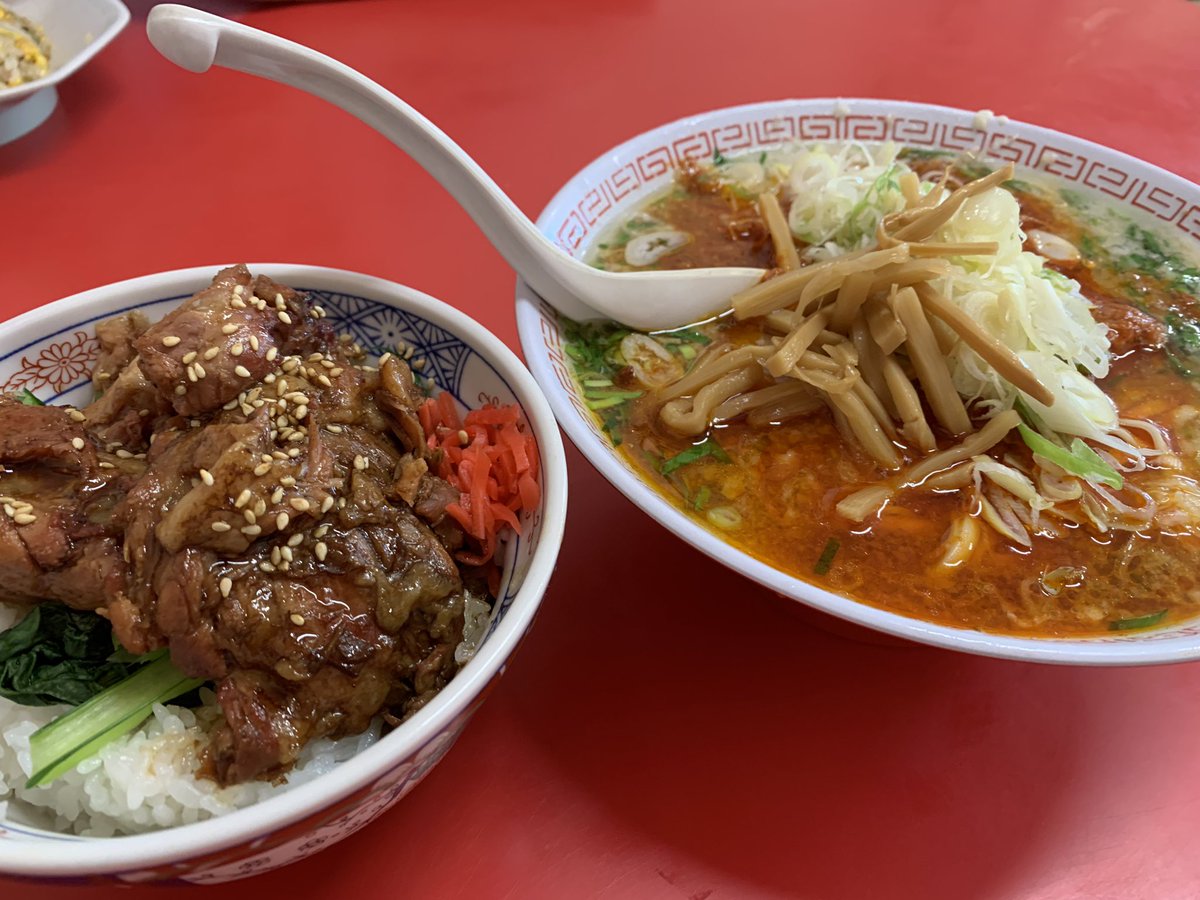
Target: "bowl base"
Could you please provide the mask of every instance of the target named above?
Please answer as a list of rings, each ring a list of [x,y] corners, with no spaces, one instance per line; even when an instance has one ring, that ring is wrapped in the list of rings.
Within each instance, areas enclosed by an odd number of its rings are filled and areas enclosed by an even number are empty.
[[[34,130],[48,118],[57,106],[58,96],[55,87],[49,86],[32,94],[25,98],[0,108],[0,146],[14,141]]]

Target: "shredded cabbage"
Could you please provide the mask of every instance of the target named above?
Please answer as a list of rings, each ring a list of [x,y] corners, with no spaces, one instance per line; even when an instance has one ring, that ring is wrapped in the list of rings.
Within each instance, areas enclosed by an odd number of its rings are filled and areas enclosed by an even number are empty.
[[[1082,294],[1077,283],[1046,267],[1043,258],[1023,249],[1019,207],[1015,198],[1003,188],[995,188],[967,201],[963,208],[934,238],[946,242],[996,241],[1000,251],[993,257],[966,257],[957,259],[949,274],[933,285],[1014,352],[1033,373],[1056,394],[1053,406],[1045,406],[1017,390],[963,342],[957,343],[948,360],[956,389],[965,398],[982,401],[993,412],[1011,408],[1018,397],[1054,432],[1112,443],[1109,433],[1119,425],[1116,407],[1092,379],[1106,376],[1109,369],[1109,343],[1106,327],[1092,319],[1091,304]]]

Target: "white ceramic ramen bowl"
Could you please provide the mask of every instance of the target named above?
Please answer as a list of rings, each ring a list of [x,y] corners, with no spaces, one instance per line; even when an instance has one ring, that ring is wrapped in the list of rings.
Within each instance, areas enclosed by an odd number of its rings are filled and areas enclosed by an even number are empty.
[[[43,27],[51,44],[50,67],[46,77],[12,88],[0,87],[0,145],[15,140],[42,124],[52,113],[58,102],[56,86],[81,68],[105,47],[130,21],[130,12],[119,0],[4,0],[10,9]]]
[[[489,632],[475,655],[433,700],[381,740],[328,773],[257,804],[215,819],[131,837],[81,838],[31,828],[12,808],[0,818],[0,873],[48,879],[136,882],[162,880],[205,883],[231,880],[273,869],[329,846],[372,821],[414,787],[451,746],[533,621],[560,548],[566,509],[566,471],[563,447],[550,407],[518,358],[496,337],[462,313],[429,296],[385,280],[344,271],[301,265],[251,264],[250,270],[315,293],[334,325],[368,349],[385,350],[403,341],[428,361],[423,371],[470,408],[489,401],[520,404],[537,440],[541,455],[542,507],[523,517],[523,533],[508,542],[502,583]],[[30,389],[45,402],[86,403],[98,346],[93,334],[96,323],[124,310],[139,309],[155,320],[207,283],[221,266],[207,266],[132,279],[69,297],[0,324],[0,389]]]
[[[890,141],[917,148],[982,152],[985,157],[1044,172],[1079,189],[1097,191],[1120,209],[1146,217],[1200,251],[1200,187],[1159,168],[1102,146],[1047,129],[973,112],[923,104],[875,100],[809,99],[776,101],[717,110],[679,120],[640,135],[601,155],[569,181],[552,200],[536,223],[544,233],[573,255],[583,258],[602,231],[672,179],[675,167],[684,159],[711,159],[715,151],[730,156],[798,141]],[[723,541],[653,489],[612,447],[586,406],[563,351],[559,318],[520,280],[516,295],[518,329],[526,360],[569,437],[596,468],[629,499],[673,533],[715,559],[787,597],[848,621],[902,638],[976,654],[1061,664],[1124,665],[1176,662],[1200,658],[1200,619],[1169,628],[1074,639],[1011,637],[934,624],[863,604],[786,574]]]

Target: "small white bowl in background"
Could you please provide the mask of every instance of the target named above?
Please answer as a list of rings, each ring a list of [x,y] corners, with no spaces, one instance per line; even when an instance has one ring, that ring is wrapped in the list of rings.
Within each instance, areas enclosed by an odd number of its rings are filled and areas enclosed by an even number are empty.
[[[5,0],[6,5],[16,13],[29,19],[44,29],[51,46],[49,73],[44,77],[13,88],[0,87],[0,145],[13,141],[36,128],[48,118],[57,104],[57,84],[69,77],[99,53],[130,21],[130,11],[118,0]]]
[[[532,623],[556,561],[563,533],[567,495],[565,454],[554,415],[531,375],[504,343],[465,314],[423,293],[379,278],[313,266],[250,263],[249,269],[295,288],[313,292],[333,325],[368,349],[393,349],[402,341],[427,361],[421,371],[471,409],[487,402],[520,403],[540,450],[542,500],[540,509],[522,515],[522,534],[508,540],[500,589],[489,631],[476,653],[429,703],[375,744],[327,773],[262,802],[217,818],[140,835],[109,838],[86,838],[42,831],[21,820],[14,803],[0,819],[0,873],[46,879],[133,882],[165,880],[204,883],[227,881],[274,869],[328,847],[374,820],[413,788],[451,746]],[[92,290],[47,305],[0,324],[0,390],[31,389],[42,401],[85,405],[90,396],[90,374],[99,349],[94,333],[96,323],[133,308],[156,320],[208,283],[221,266],[207,266],[141,277]]]

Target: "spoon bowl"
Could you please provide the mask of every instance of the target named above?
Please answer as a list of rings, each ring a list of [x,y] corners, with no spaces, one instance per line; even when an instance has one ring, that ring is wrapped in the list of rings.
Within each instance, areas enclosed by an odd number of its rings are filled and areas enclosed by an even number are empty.
[[[544,300],[574,319],[611,318],[636,329],[652,331],[677,327],[705,319],[726,307],[730,296],[760,280],[763,270],[750,268],[721,268],[615,273],[598,270],[570,256],[544,236],[474,160],[424,116],[390,92],[348,66],[304,46],[217,16],[174,3],[156,6],[148,16],[147,33],[152,44],[165,58],[190,71],[201,73],[215,65],[290,85],[336,105],[388,138],[433,176],[467,212],[502,256]]]

